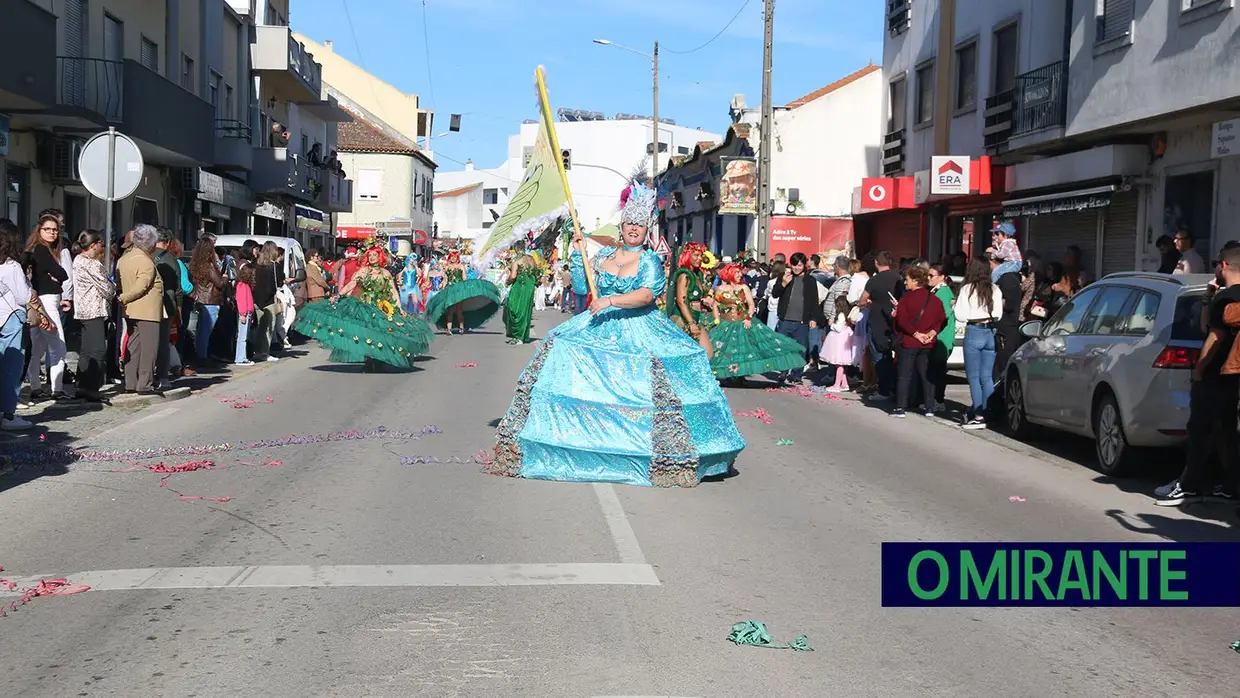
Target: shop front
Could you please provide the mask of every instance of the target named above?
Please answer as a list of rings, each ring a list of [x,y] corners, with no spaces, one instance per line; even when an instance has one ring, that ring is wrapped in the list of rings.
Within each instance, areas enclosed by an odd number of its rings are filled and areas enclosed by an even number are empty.
[[[896,259],[915,256],[920,256],[923,245],[923,217],[915,201],[915,182],[913,177],[895,178],[864,178],[861,186],[854,189],[852,210],[853,214],[853,253],[859,258],[881,251],[887,251]]]
[[[1062,261],[1067,250],[1072,246],[1080,250],[1082,266],[1094,278],[1138,268],[1139,215],[1141,204],[1140,190],[1123,189],[1119,184],[1096,184],[1085,188],[1046,192],[1009,200],[1004,203],[1003,216],[1017,222],[1028,233],[1022,241],[1022,249],[1036,251],[1043,261]]]
[[[295,238],[308,250],[323,248],[331,233],[331,223],[330,216],[319,210],[304,206],[294,205],[296,228]]]
[[[199,168],[198,175],[198,189],[194,206],[194,213],[199,219],[192,225],[186,226],[186,231],[199,231],[216,235],[248,233],[250,228],[249,218],[255,207],[254,194],[247,185]],[[189,245],[192,240],[185,240]]]
[[[285,206],[272,201],[260,200],[254,207],[252,223],[252,234],[256,236],[285,237],[288,227],[286,220],[289,214]]]
[[[827,259],[834,259],[838,255],[854,255],[853,222],[850,218],[798,217],[771,217],[769,225],[770,233],[768,245],[768,253],[772,259],[776,254],[782,254],[787,258],[798,251],[808,256],[818,254]]]

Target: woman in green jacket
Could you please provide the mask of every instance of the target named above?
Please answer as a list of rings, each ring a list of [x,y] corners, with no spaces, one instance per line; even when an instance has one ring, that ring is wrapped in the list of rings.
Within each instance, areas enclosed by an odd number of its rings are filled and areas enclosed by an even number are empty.
[[[935,387],[934,405],[926,405],[937,413],[944,408],[948,360],[954,348],[956,328],[956,320],[954,316],[954,295],[943,264],[931,264],[929,270],[929,284],[934,294],[943,304],[947,320],[937,337],[937,342],[931,353],[929,365],[930,378]]]

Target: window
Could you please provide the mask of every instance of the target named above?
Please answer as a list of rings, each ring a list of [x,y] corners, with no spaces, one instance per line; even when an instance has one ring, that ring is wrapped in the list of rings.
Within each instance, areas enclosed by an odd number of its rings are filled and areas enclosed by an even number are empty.
[[[498,190],[494,188],[488,188],[483,190],[483,205],[494,205],[498,204]]]
[[[501,187],[500,190],[505,197],[508,196],[508,191],[509,193],[508,187]]]
[[[1042,336],[1060,336],[1074,333],[1081,324],[1089,307],[1098,295],[1099,291],[1098,287],[1084,289],[1074,297],[1047,323],[1042,332]]]
[[[183,54],[181,56],[181,87],[186,90],[191,92],[195,92],[194,66],[194,60]]]
[[[909,29],[911,21],[911,0],[887,0],[887,16],[888,30],[892,36],[897,36],[905,32]]]
[[[889,84],[889,107],[890,111],[888,123],[888,133],[905,130],[907,113],[907,79],[903,77]]]
[[[532,158],[533,152],[533,147],[523,147],[523,170],[528,168],[530,164]]]
[[[1171,340],[1190,340],[1201,341],[1205,340],[1205,334],[1201,326],[1201,315],[1205,299],[1203,292],[1190,295],[1183,295],[1177,299],[1171,334]]]
[[[1132,25],[1135,15],[1134,0],[1096,0],[1096,43],[1102,43],[1109,42],[1129,36],[1132,30]]]
[[[1103,288],[1098,302],[1094,303],[1086,317],[1078,329],[1079,334],[1098,335],[1113,335],[1118,334],[1125,316],[1123,312],[1130,298],[1136,292],[1129,288],[1118,286]]]
[[[689,154],[690,150],[688,147],[683,146],[679,146],[677,149],[677,155],[684,156]]]
[[[382,170],[359,170],[356,174],[355,187],[358,199],[366,201],[379,201],[382,187]]]
[[[1014,89],[1017,72],[1019,29],[1017,24],[1010,24],[995,32],[994,37],[995,46],[994,53],[994,73],[992,83],[992,96]]]
[[[208,86],[208,102],[217,110],[217,118],[219,118],[220,108],[220,90],[222,83],[222,76],[213,70],[210,73],[210,82]]]
[[[483,230],[484,229],[488,229],[492,227],[494,223],[494,221],[484,221],[482,225]]]
[[[915,108],[915,124],[920,125],[929,123],[933,120],[935,91],[935,63],[931,61],[917,68],[916,73],[916,86],[917,94]]]
[[[1149,292],[1140,292],[1137,299],[1130,309],[1125,312],[1126,317],[1123,333],[1128,336],[1144,336],[1148,334],[1154,329],[1160,305],[1161,298],[1158,294]]]
[[[665,142],[659,142],[659,152],[664,153],[668,152],[668,144]],[[653,153],[653,143],[646,143],[646,152],[649,156],[649,154]]]
[[[145,67],[154,72],[159,73],[158,48],[158,44],[142,36],[140,50],[140,63]]]
[[[105,13],[103,25],[103,44],[104,52],[103,59],[118,62],[123,61],[124,57],[123,23],[119,20],[110,15]]]
[[[424,203],[424,210],[429,213],[433,213],[433,197],[426,197]],[[431,191],[433,187],[433,179],[430,177],[423,177],[425,191]]]
[[[957,111],[975,108],[977,98],[977,42],[972,42],[956,49],[956,66],[954,106]]]

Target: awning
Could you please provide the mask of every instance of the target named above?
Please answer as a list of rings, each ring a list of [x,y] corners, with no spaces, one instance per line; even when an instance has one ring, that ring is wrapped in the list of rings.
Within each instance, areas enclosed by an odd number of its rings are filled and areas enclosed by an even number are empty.
[[[371,226],[357,226],[339,225],[336,227],[335,238],[345,240],[364,240],[374,236],[376,229]]]
[[[296,226],[299,230],[315,233],[322,233],[327,231],[331,224],[325,221],[325,214],[321,211],[308,207],[298,205],[295,206]]]
[[[1106,185],[1084,189],[1047,194],[1038,196],[1003,201],[1003,216],[1009,218],[1081,211],[1109,206],[1112,194],[1116,189],[1116,185]]]

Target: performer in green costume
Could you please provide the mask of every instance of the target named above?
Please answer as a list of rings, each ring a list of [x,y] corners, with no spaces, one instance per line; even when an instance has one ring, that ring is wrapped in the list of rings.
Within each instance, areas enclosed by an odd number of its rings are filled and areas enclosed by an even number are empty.
[[[537,273],[533,259],[528,255],[522,255],[511,262],[507,274],[508,291],[504,305],[503,318],[508,338],[507,344],[519,345],[528,341],[532,320],[534,297],[537,287]]]
[[[742,382],[746,376],[772,372],[783,372],[802,367],[804,349],[797,341],[775,332],[762,323],[752,321],[754,306],[752,295],[742,279],[742,271],[740,265],[730,264],[719,270],[720,285],[715,292],[716,310],[721,321],[708,332],[716,353],[711,358],[712,371],[718,380]]]
[[[446,286],[428,302],[425,315],[428,321],[452,334],[454,327],[461,333],[482,326],[498,311],[502,302],[499,289],[494,283],[484,279],[467,279],[465,266],[460,262],[460,253],[454,250],[448,254],[447,263],[443,268]]]
[[[670,296],[666,305],[666,311],[674,323],[697,340],[707,352],[708,358],[714,354],[708,333],[708,328],[711,323],[713,300],[707,291],[701,270],[706,247],[700,243],[690,242],[683,246],[677,269],[673,273],[668,284]]]

